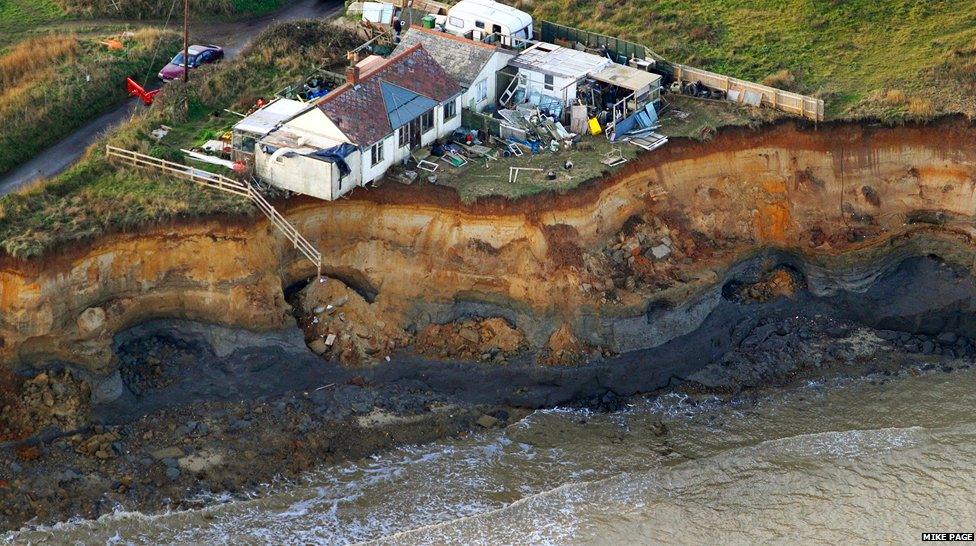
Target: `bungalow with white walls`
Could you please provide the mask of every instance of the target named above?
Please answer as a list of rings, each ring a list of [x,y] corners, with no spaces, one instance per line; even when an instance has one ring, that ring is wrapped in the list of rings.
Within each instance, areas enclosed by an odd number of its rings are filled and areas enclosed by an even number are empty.
[[[345,83],[319,100],[313,107],[282,124],[258,142],[255,148],[255,169],[258,177],[272,185],[327,200],[334,200],[356,187],[377,180],[393,165],[408,158],[412,151],[449,136],[461,125],[461,97],[463,90],[459,83],[418,43],[384,60],[371,57],[347,69]]]
[[[498,72],[503,69],[514,56],[515,52],[493,45],[434,30],[417,27],[411,27],[402,37],[393,55],[406,50],[417,44],[422,44],[424,48],[460,85],[464,90],[461,100],[463,107],[480,113],[486,106],[495,105],[498,95]]]

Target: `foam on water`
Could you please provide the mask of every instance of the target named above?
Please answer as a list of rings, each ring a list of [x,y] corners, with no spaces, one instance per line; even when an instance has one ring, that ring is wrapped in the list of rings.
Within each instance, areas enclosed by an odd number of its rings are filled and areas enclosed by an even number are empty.
[[[464,439],[402,448],[389,453],[312,472],[297,483],[273,483],[252,499],[211,498],[220,503],[203,509],[146,515],[119,510],[95,521],[76,521],[6,535],[7,541],[39,543],[159,544],[352,543],[373,541],[386,544],[541,544],[639,542],[746,542],[757,536],[864,541],[874,534],[898,542],[912,525],[948,524],[974,510],[968,500],[976,490],[976,430],[971,411],[976,404],[976,374],[971,372],[900,379],[880,386],[866,381],[804,385],[790,391],[725,398],[666,395],[609,415],[566,409],[537,411],[504,431],[483,431]],[[919,508],[939,505],[941,513]],[[662,420],[669,432],[660,434]]]

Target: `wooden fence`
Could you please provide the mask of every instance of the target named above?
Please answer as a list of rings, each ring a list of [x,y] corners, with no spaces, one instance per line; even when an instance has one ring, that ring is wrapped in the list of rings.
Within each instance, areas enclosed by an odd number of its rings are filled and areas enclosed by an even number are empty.
[[[272,225],[286,237],[301,254],[315,265],[319,276],[321,276],[322,264],[322,254],[288,222],[266,199],[253,185],[245,181],[238,181],[219,174],[213,173],[182,164],[169,161],[128,150],[106,145],[106,156],[109,162],[117,161],[140,168],[156,170],[175,177],[191,181],[204,186],[247,198],[268,218]]]
[[[539,21],[538,35],[542,42],[555,43],[559,41],[565,41],[582,44],[588,48],[599,49],[604,48],[615,56],[614,61],[625,65],[630,58],[645,59],[651,52],[643,45],[613,37],[555,23],[545,20]]]
[[[742,103],[749,103],[754,100],[761,104],[819,122],[824,120],[824,100],[781,90],[767,86],[675,63],[670,63],[673,68],[674,79],[684,83],[695,82],[700,82],[707,87],[728,92],[738,93],[737,102]]]

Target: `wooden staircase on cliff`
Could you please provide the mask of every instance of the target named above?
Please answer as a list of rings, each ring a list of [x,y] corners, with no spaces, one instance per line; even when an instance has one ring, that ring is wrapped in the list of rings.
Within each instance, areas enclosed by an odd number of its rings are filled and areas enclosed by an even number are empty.
[[[273,226],[287,238],[301,254],[316,266],[318,276],[321,277],[322,269],[322,255],[306,238],[279,213],[253,185],[246,181],[241,181],[186,165],[157,158],[136,152],[112,146],[106,146],[106,158],[110,163],[117,162],[140,168],[154,170],[210,188],[247,198],[266,216]]]

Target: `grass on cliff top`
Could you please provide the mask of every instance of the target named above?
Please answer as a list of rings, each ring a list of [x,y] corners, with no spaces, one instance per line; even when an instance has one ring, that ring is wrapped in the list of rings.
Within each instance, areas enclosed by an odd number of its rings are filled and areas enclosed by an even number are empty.
[[[181,16],[182,0],[115,0],[114,6],[112,0],[0,0],[0,53],[7,47],[35,34],[61,30],[68,26],[74,31],[78,21],[89,21],[103,27],[113,26],[143,20],[165,21],[173,7],[173,21],[178,21]],[[221,18],[247,17],[272,12],[292,0],[190,0],[191,13],[196,17]]]
[[[171,10],[177,15],[182,14],[182,0],[142,0],[99,0],[42,0],[55,2],[64,14],[74,17],[102,17],[135,19],[166,18]],[[195,15],[213,15],[224,16],[261,14],[275,10],[285,4],[288,0],[191,0],[190,5],[191,13]]]
[[[829,118],[875,116],[887,119],[926,117],[943,112],[962,112],[976,117],[976,2],[955,0],[637,0],[625,2],[597,2],[589,0],[520,0],[521,6],[540,18],[642,43],[669,60],[824,98]]]
[[[56,249],[110,232],[130,230],[177,218],[199,217],[216,214],[234,216],[255,214],[255,210],[246,199],[202,188],[194,184],[137,170],[108,165],[104,157],[104,146],[108,144],[185,162],[178,149],[214,136],[233,121],[229,116],[213,116],[224,108],[246,112],[260,97],[268,97],[275,91],[302,79],[327,58],[344,59],[346,51],[360,42],[354,34],[323,21],[301,21],[269,27],[237,58],[220,65],[204,67],[195,72],[188,86],[179,81],[168,83],[151,108],[92,146],[81,162],[60,176],[37,184],[27,190],[0,198],[0,250],[17,258],[37,257]],[[175,131],[159,143],[149,133],[161,125],[173,126]],[[184,95],[189,98],[189,109],[182,108]]]
[[[111,51],[99,43],[102,37],[85,37],[72,34],[47,34],[34,36],[25,40],[0,57],[0,142],[0,174],[12,169],[83,125],[103,111],[128,96],[122,84],[125,77],[131,75],[141,81],[152,72],[150,65],[157,47],[175,48],[180,38],[175,32],[165,32],[145,27],[121,39],[125,50]]]

